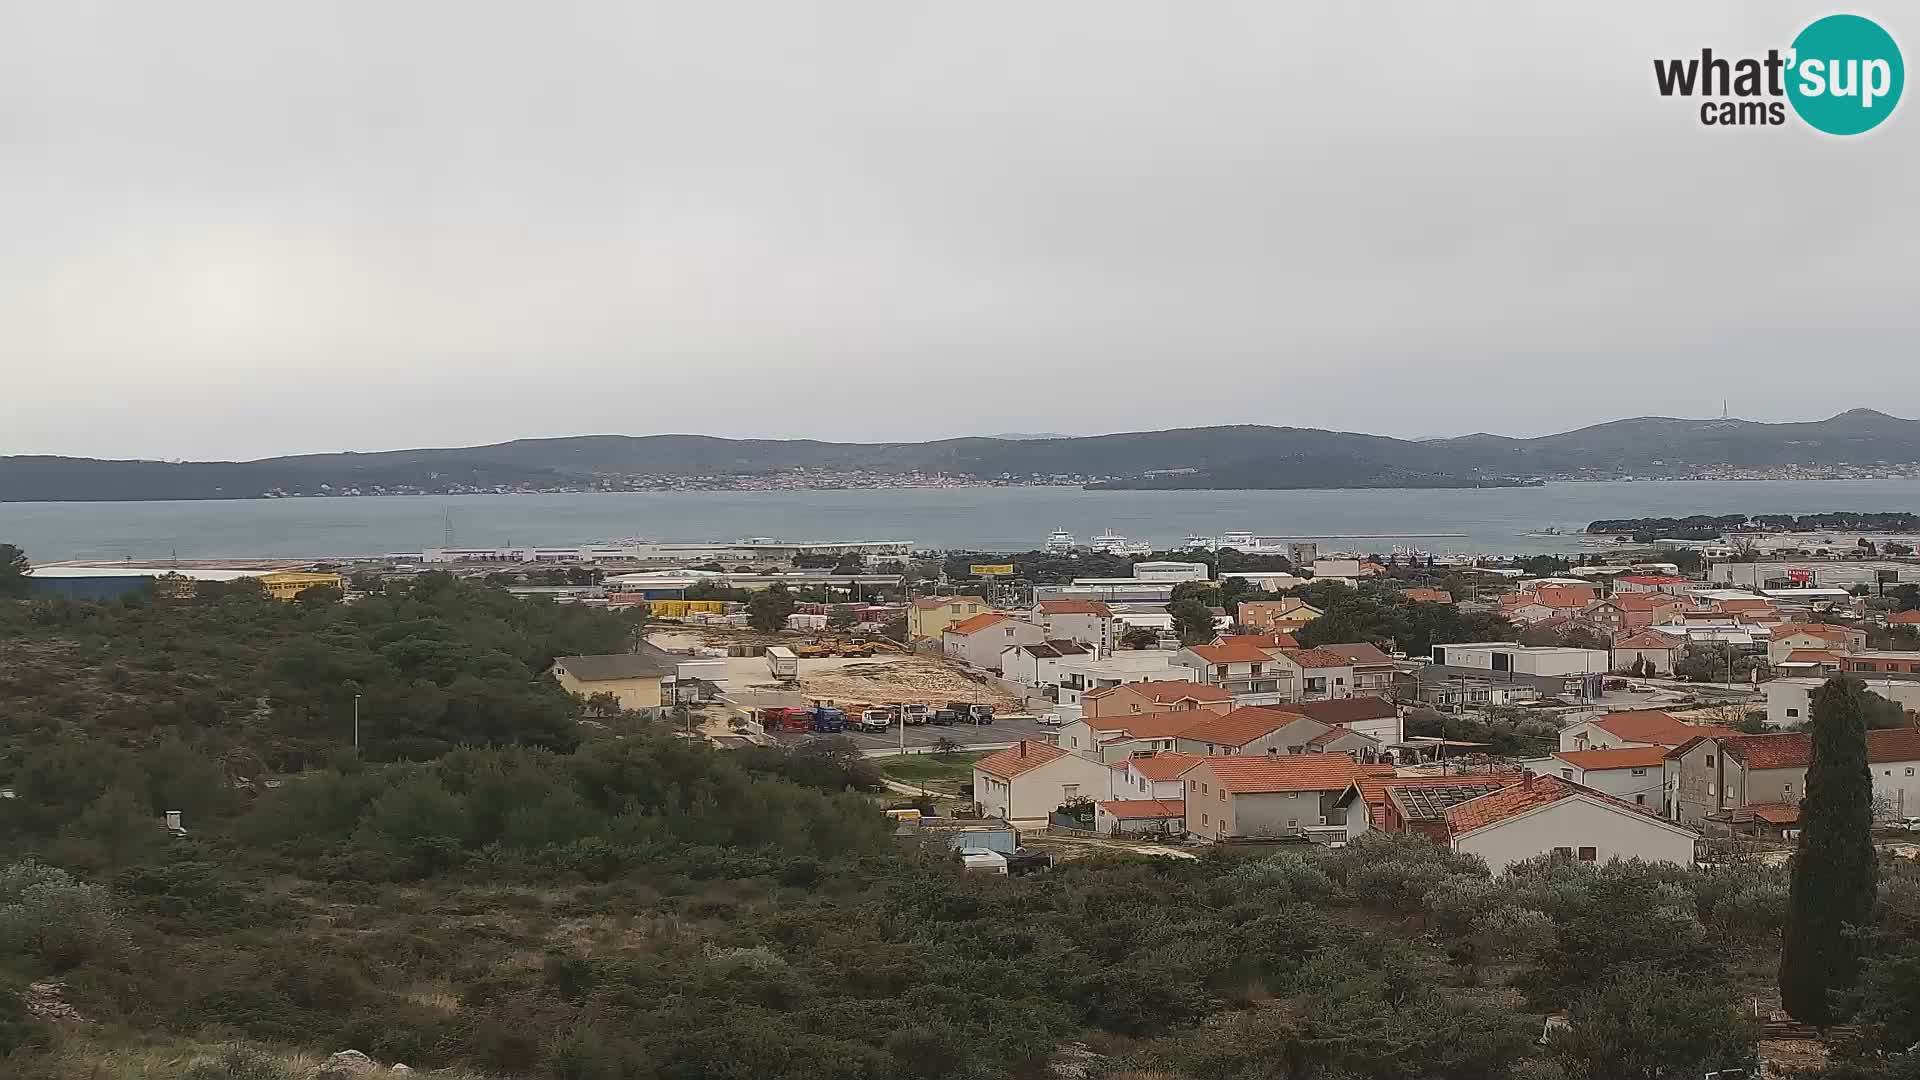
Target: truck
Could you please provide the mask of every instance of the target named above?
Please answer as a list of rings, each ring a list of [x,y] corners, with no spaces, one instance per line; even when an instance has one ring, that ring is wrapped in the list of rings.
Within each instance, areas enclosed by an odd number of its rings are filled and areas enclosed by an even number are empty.
[[[928,716],[928,723],[939,726],[950,726],[960,721],[962,715],[949,708],[944,708],[931,712]]]
[[[994,723],[994,711],[991,705],[968,702],[949,701],[945,709],[955,714],[959,722],[979,725]]]
[[[840,733],[844,731],[847,721],[845,714],[840,709],[827,706],[821,706],[814,709],[811,716],[811,730],[815,733]]]
[[[760,710],[759,715],[760,722],[766,731],[807,732],[811,730],[812,720],[812,709],[771,707]]]
[[[884,733],[889,730],[893,720],[892,710],[880,707],[869,707],[859,713],[859,727],[861,731],[871,733]]]
[[[903,706],[901,712],[903,725],[916,726],[927,724],[932,711],[929,705],[924,703],[911,703]]]
[[[773,646],[766,649],[765,654],[770,675],[776,679],[785,680],[796,680],[799,673],[799,660],[793,651],[783,646]]]

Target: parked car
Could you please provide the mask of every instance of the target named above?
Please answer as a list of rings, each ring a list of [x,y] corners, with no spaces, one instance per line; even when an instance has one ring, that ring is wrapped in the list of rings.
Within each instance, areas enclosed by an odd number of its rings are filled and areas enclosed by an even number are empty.
[[[1053,711],[1049,711],[1039,715],[1036,719],[1037,723],[1042,726],[1059,727],[1063,725],[1063,721],[1061,715],[1057,712]]]
[[[1901,827],[1906,831],[1913,832],[1920,832],[1920,816],[1910,816],[1903,819],[1900,823]]]

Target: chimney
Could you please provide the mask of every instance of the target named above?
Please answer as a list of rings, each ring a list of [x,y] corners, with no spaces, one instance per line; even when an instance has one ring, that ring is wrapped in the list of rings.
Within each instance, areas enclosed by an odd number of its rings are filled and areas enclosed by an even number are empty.
[[[1027,742],[1023,739],[1019,744],[1019,753],[1020,757],[1025,758],[1027,755]]]
[[[1522,769],[1522,788],[1531,791],[1535,775],[1530,769]]]

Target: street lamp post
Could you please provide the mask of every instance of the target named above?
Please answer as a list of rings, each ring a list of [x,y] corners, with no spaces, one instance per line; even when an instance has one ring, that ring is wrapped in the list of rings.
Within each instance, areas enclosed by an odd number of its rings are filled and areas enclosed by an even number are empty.
[[[360,748],[360,705],[361,695],[357,692],[354,696],[353,729],[353,747],[357,754]]]

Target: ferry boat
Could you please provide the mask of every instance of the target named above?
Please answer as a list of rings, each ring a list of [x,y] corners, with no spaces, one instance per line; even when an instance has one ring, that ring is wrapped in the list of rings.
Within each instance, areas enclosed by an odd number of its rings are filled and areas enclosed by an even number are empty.
[[[1110,529],[1093,539],[1088,546],[1094,551],[1109,554],[1143,554],[1151,551],[1151,544],[1134,542]]]
[[[1076,539],[1072,533],[1063,529],[1058,529],[1050,533],[1044,545],[1044,550],[1050,553],[1062,554],[1071,552],[1076,546]]]

